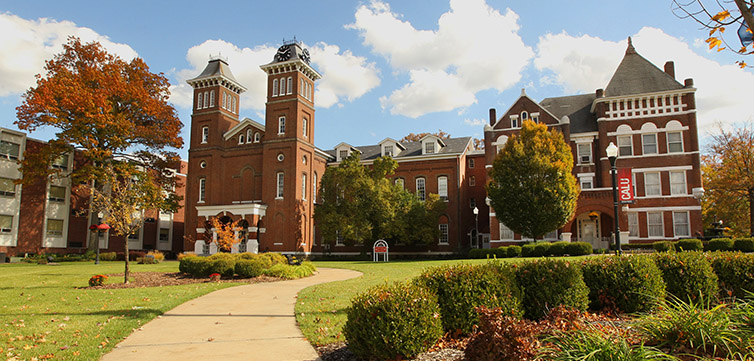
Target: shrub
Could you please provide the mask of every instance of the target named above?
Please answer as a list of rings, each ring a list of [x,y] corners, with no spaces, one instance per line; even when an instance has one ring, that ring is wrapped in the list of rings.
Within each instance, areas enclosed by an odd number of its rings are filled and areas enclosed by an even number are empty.
[[[678,241],[674,245],[676,251],[703,251],[703,244],[701,240],[697,239],[682,239]]]
[[[194,277],[207,277],[210,273],[210,260],[205,257],[185,257],[180,261],[179,266],[180,271],[191,275]]]
[[[279,253],[267,252],[263,253],[260,254],[260,255],[269,259],[271,265],[280,264],[286,264],[288,263],[287,258],[283,255]]]
[[[183,253],[179,253],[177,256],[177,260],[180,261],[185,258],[188,257],[197,257],[199,256],[195,253],[191,252],[185,252]]]
[[[468,258],[473,259],[481,259],[483,254],[483,249],[473,248],[471,249],[470,249],[468,254]]]
[[[739,238],[734,240],[734,250],[744,252],[754,252],[754,238]]]
[[[506,258],[507,256],[507,247],[503,246],[500,247],[492,249],[493,251],[494,256],[497,258]]]
[[[140,264],[155,264],[159,263],[153,256],[147,255],[146,256],[137,258],[137,263]]]
[[[725,252],[708,255],[717,278],[721,296],[727,297],[746,298],[750,293],[754,293],[754,255],[737,252]]]
[[[541,359],[556,361],[586,360],[597,361],[611,361],[615,360],[628,361],[659,360],[677,360],[677,358],[666,354],[655,348],[639,344],[632,344],[625,338],[615,334],[602,327],[594,326],[585,327],[565,332],[559,332],[545,339],[551,346],[547,351],[550,351]]]
[[[316,267],[311,262],[305,261],[300,265],[274,264],[269,268],[263,270],[262,273],[267,276],[288,279],[296,279],[310,276],[316,271]]]
[[[562,256],[566,254],[566,249],[568,245],[571,242],[563,241],[559,241],[551,244],[550,249],[549,251],[551,255],[556,256]]]
[[[668,252],[674,249],[673,244],[673,242],[669,241],[659,241],[653,243],[653,247],[656,252]]]
[[[537,338],[539,331],[534,322],[525,320],[520,320],[499,309],[491,309],[481,306],[476,309],[479,319],[479,327],[470,340],[464,352],[467,360],[486,361],[509,360],[530,360],[537,356]]]
[[[437,296],[420,286],[409,283],[395,283],[395,284],[374,287],[354,298],[350,307],[346,310],[347,320],[343,330],[349,350],[363,359],[384,359],[411,358],[428,349],[443,335]]]
[[[734,240],[727,238],[719,238],[715,239],[709,240],[709,244],[706,250],[713,251],[728,251],[733,250],[734,244]]]
[[[227,253],[217,253],[207,257],[209,264],[209,273],[218,273],[225,277],[233,277],[235,270],[235,265],[236,259],[235,255]]]
[[[238,254],[235,256],[239,259],[243,259],[247,260],[259,258],[260,255],[249,252],[245,252],[243,253]]]
[[[531,319],[538,319],[546,315],[549,310],[561,305],[581,310],[586,310],[589,302],[589,290],[584,282],[581,270],[577,265],[565,260],[544,259],[516,265],[516,277],[519,285],[522,289],[523,295],[522,299],[525,316]]]
[[[545,257],[550,255],[550,251],[551,243],[547,242],[537,242],[539,243],[535,243],[535,246],[531,254],[532,257]]]
[[[267,267],[264,259],[260,258],[250,259],[246,259],[242,258],[235,262],[235,272],[239,277],[244,278],[251,278],[260,276]]]
[[[665,285],[660,271],[651,258],[644,256],[607,256],[588,259],[582,263],[582,269],[584,281],[589,288],[589,294],[590,304],[593,309],[616,309],[629,313],[650,311],[655,308],[665,295]]]
[[[164,261],[165,257],[165,256],[161,251],[157,250],[152,250],[147,253],[146,256],[152,256],[156,262],[157,263]]]
[[[95,275],[90,278],[88,282],[90,287],[100,286],[104,284],[105,281],[108,277],[104,275]]]
[[[521,248],[521,253],[522,257],[532,257],[532,255],[537,244],[531,243],[527,244],[524,244]]]
[[[653,255],[654,260],[661,272],[666,285],[667,294],[682,300],[690,300],[696,302],[713,300],[716,297],[718,289],[718,279],[709,261],[699,252],[685,252],[677,253],[670,252],[666,253],[658,253]]]
[[[437,295],[441,313],[443,326],[446,331],[453,332],[459,330],[464,333],[469,333],[478,321],[478,316],[474,307],[483,306],[493,308],[500,307],[504,313],[517,317],[521,317],[521,292],[516,284],[515,277],[509,265],[498,262],[489,262],[481,265],[457,264],[431,268],[426,270],[414,280],[417,284],[428,289]]]
[[[735,325],[730,317],[728,308],[719,306],[710,309],[708,302],[702,305],[692,302],[688,303],[672,296],[659,311],[641,318],[636,324],[637,329],[649,344],[664,348],[669,348],[671,353],[676,350],[690,349],[710,355],[720,352],[727,353],[728,350],[735,350],[737,344],[741,344],[741,338],[734,331]]]
[[[522,249],[520,246],[514,245],[512,245],[507,247],[507,257],[517,257],[521,256]]]
[[[591,244],[587,242],[570,242],[566,247],[566,253],[571,256],[576,256],[589,255],[593,253],[593,248]]]
[[[105,253],[100,253],[100,260],[103,261],[115,261],[117,258],[117,253],[115,252],[103,252]]]

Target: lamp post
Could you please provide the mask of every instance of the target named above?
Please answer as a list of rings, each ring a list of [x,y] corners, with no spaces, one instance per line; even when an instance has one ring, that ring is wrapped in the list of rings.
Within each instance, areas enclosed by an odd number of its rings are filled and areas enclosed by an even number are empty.
[[[95,250],[96,256],[95,260],[95,264],[100,264],[100,235],[103,230],[106,231],[110,228],[109,225],[101,223],[104,216],[103,212],[99,212],[97,216],[98,216],[98,222],[95,226],[94,224],[89,227],[92,232],[96,232]]]
[[[475,227],[474,244],[477,245],[479,244],[478,239],[478,215],[479,211],[477,207],[475,206],[473,210],[473,214],[475,215]]]
[[[622,253],[621,246],[618,213],[619,206],[617,184],[617,172],[616,163],[618,156],[618,147],[611,141],[606,149],[606,153],[611,165],[611,172],[613,196],[614,210],[614,234],[615,238],[616,254],[620,255]]]

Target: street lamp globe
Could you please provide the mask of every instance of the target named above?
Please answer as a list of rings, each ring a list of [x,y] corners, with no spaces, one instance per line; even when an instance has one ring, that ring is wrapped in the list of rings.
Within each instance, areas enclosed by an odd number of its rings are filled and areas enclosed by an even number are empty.
[[[474,215],[478,215],[479,211],[477,207],[474,207],[473,212]]]
[[[610,142],[606,149],[607,157],[610,158],[617,158],[619,149],[613,142]]]

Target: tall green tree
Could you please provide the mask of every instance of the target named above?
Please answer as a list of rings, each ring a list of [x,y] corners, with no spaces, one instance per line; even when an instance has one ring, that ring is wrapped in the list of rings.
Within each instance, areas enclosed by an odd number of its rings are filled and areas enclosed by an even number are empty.
[[[360,153],[354,152],[337,167],[328,167],[320,184],[322,201],[315,210],[314,217],[325,242],[333,242],[340,235],[346,244],[363,243],[367,246],[378,239],[384,239],[394,244],[399,241],[406,244],[428,244],[436,241],[439,235],[437,227],[439,217],[446,208],[446,204],[436,195],[430,194],[425,201],[419,200],[417,196],[394,184],[389,178],[397,167],[397,162],[388,156],[376,159],[371,167],[360,164]]]
[[[709,223],[720,220],[724,220],[724,226],[731,228],[732,234],[740,236],[747,234],[754,236],[754,211],[751,207],[754,203],[754,130],[750,127],[740,127],[730,131],[726,131],[720,127],[719,133],[712,136],[712,141],[707,152],[702,158],[702,172],[704,184],[706,191],[702,200],[705,222]]]
[[[511,136],[494,161],[490,174],[491,181],[487,186],[488,195],[498,220],[515,232],[535,239],[561,227],[573,218],[580,191],[575,178],[572,174],[573,158],[570,147],[564,140],[562,133],[553,130],[548,132],[546,125],[527,120],[523,122],[520,134]]]

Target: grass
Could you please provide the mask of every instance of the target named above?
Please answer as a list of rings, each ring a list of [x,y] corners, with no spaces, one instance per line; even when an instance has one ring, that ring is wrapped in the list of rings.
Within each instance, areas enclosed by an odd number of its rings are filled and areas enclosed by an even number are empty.
[[[409,279],[419,275],[425,268],[462,262],[475,264],[487,262],[486,258],[473,260],[410,261],[396,261],[375,263],[370,261],[332,262],[314,262],[317,267],[350,269],[362,272],[363,276],[348,280],[317,285],[302,290],[299,294],[295,309],[297,321],[305,337],[315,346],[327,345],[331,343],[345,341],[342,330],[346,321],[346,309],[350,304],[352,298],[371,287],[381,284]],[[500,259],[506,262],[516,262],[523,259]]]
[[[14,264],[0,265],[0,350],[0,355],[8,360],[52,359],[57,360],[96,360],[113,348],[118,342],[152,319],[184,302],[216,290],[236,285],[232,283],[208,283],[148,288],[110,289],[87,289],[89,278],[96,274],[123,273],[123,262],[103,262],[98,266],[89,261],[56,265]],[[131,271],[177,272],[178,262],[166,262],[152,265],[131,264]],[[107,283],[122,282],[122,279],[110,278]]]

